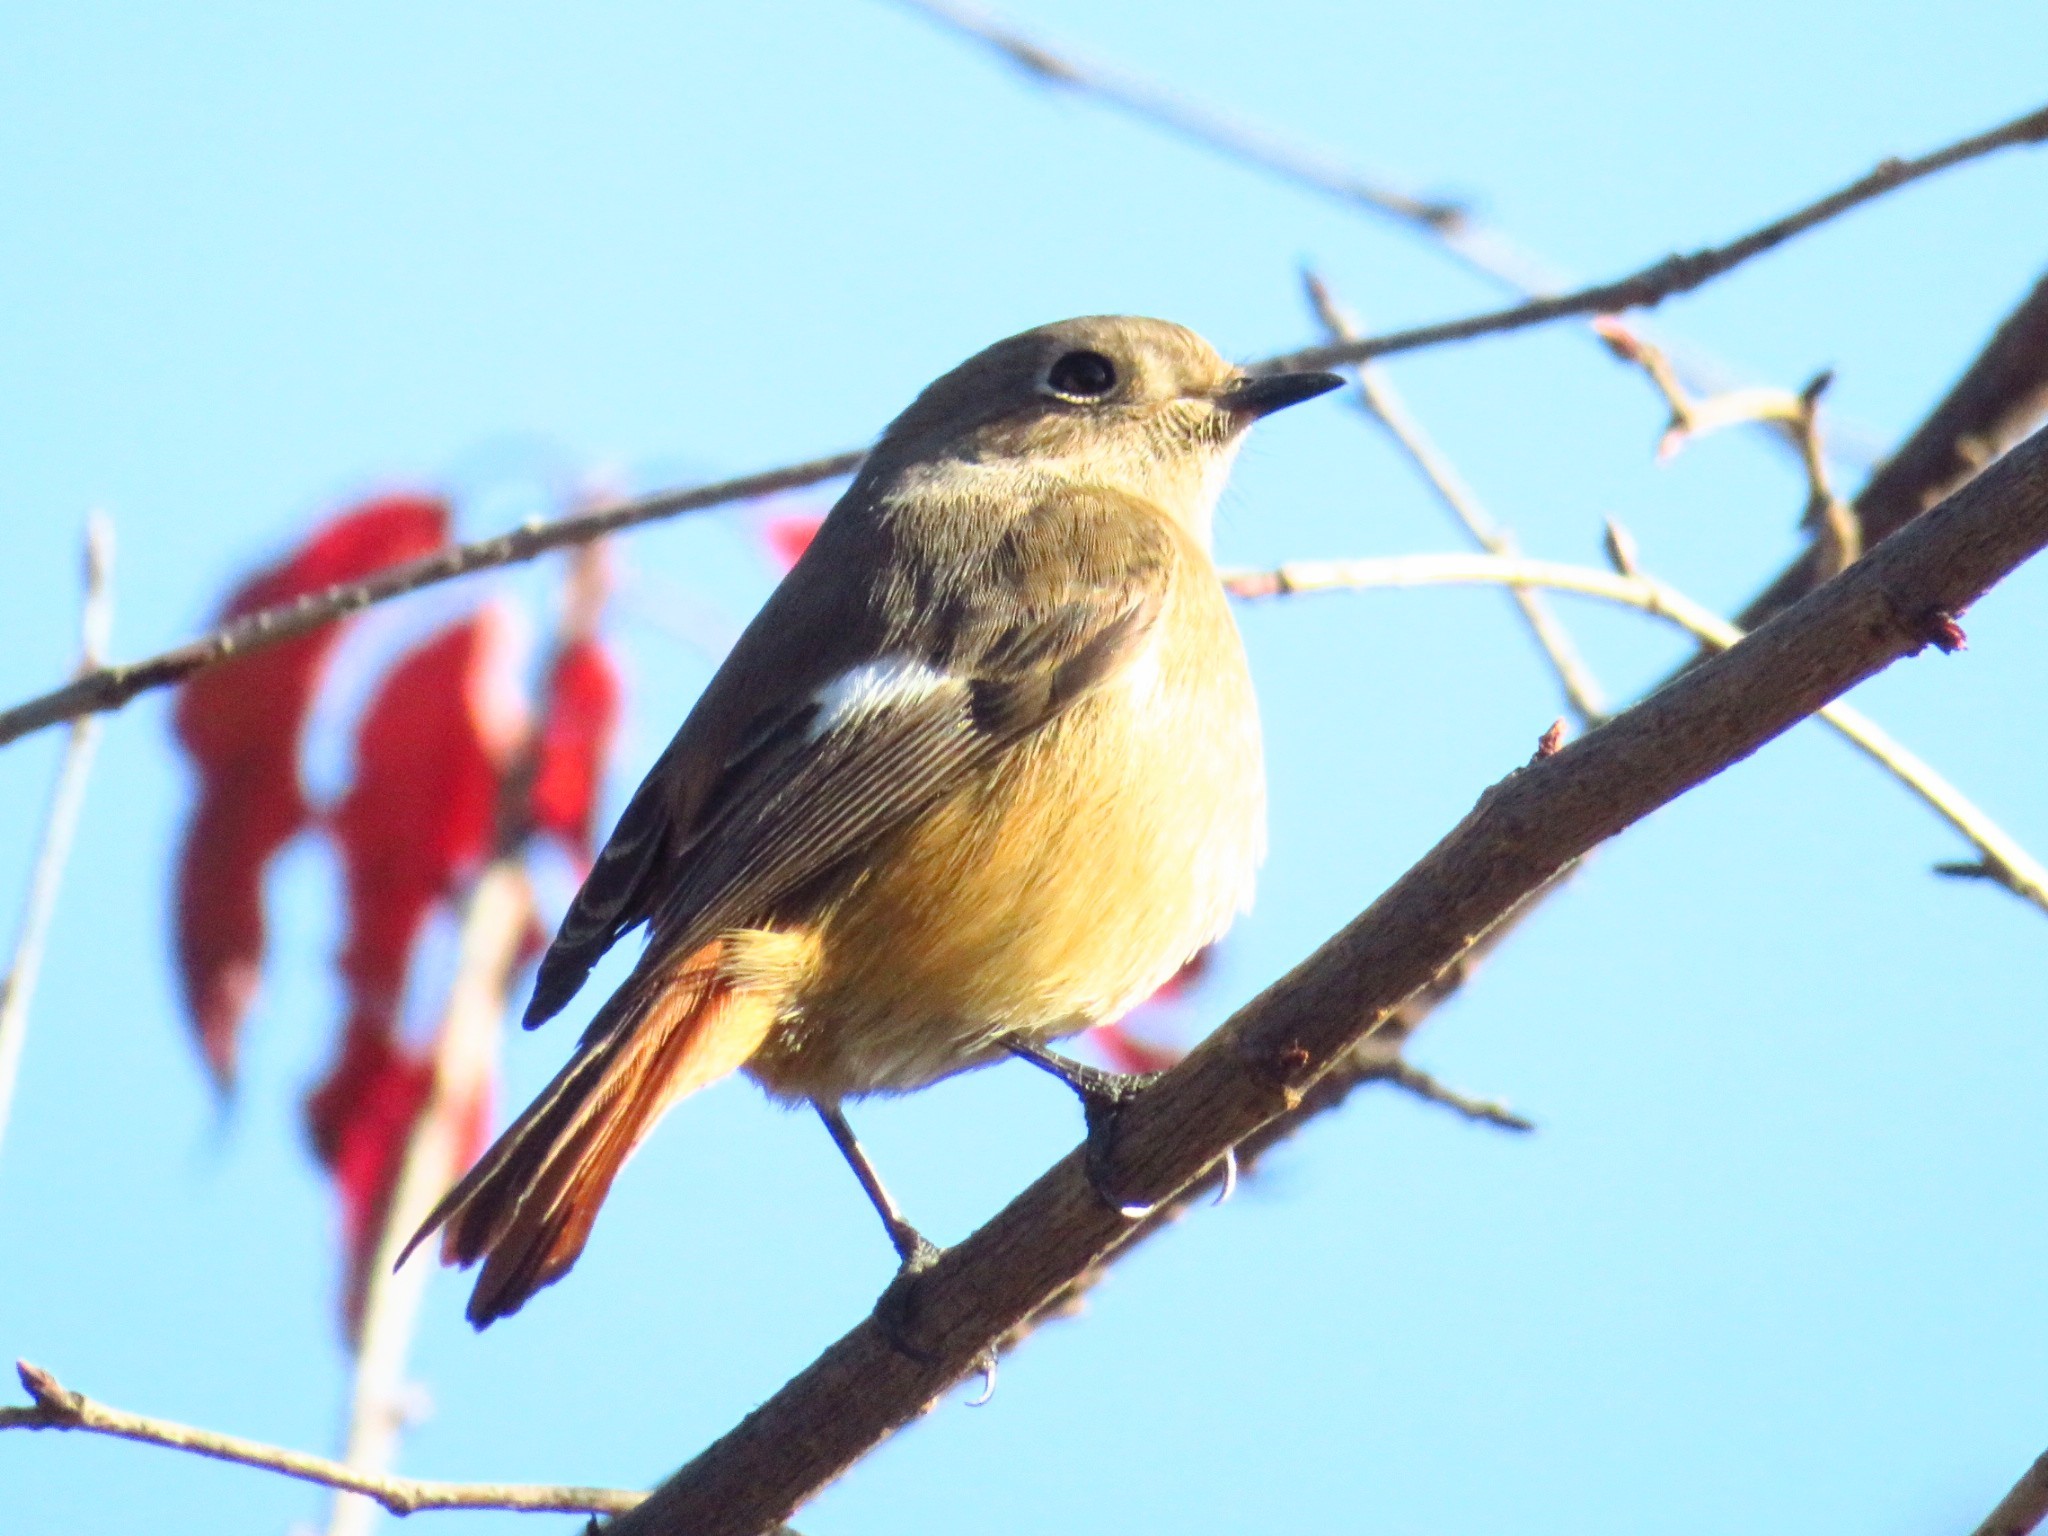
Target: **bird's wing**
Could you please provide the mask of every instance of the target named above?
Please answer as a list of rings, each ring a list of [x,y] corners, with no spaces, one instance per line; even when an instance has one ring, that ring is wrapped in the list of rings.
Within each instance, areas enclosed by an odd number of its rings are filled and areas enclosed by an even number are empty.
[[[917,610],[883,625],[854,655],[825,635],[817,644],[839,658],[816,683],[758,710],[735,732],[682,826],[668,779],[691,768],[693,717],[632,799],[544,961],[526,1021],[537,1024],[568,1001],[603,951],[638,923],[651,922],[663,954],[686,953],[728,929],[766,922],[777,906],[940,799],[1009,744],[1042,728],[1126,664],[1159,616],[1177,550],[1157,510],[1109,492],[1054,494],[1012,522],[970,571],[942,572],[918,584]],[[764,610],[763,619],[802,622],[807,605],[785,602]],[[745,663],[745,640],[726,667]],[[792,655],[787,633],[774,650]]]

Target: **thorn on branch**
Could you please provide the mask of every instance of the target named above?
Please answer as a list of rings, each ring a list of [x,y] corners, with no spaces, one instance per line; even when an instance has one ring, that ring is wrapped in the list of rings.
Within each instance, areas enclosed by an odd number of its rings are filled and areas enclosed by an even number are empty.
[[[16,1360],[17,1377],[37,1408],[57,1419],[69,1423],[83,1422],[83,1396],[64,1387],[51,1373],[25,1360]]]
[[[1604,521],[1603,548],[1610,565],[1622,576],[1636,578],[1641,574],[1638,561],[1639,549],[1634,536],[1621,524],[1611,517]]]

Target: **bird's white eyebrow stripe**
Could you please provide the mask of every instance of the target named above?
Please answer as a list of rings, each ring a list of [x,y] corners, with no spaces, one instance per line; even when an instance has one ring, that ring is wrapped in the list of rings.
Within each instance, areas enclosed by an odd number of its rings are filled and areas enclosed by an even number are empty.
[[[918,701],[960,681],[954,674],[933,667],[915,657],[885,656],[849,669],[819,689],[813,698],[819,709],[805,735],[813,741],[852,718],[883,708]]]

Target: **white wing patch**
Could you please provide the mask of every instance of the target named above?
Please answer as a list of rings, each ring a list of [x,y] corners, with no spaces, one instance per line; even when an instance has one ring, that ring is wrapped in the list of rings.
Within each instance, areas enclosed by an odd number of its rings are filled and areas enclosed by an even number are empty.
[[[812,742],[851,720],[884,708],[919,701],[960,681],[952,674],[935,668],[913,657],[883,657],[850,669],[821,688],[814,697],[820,709],[805,734]]]

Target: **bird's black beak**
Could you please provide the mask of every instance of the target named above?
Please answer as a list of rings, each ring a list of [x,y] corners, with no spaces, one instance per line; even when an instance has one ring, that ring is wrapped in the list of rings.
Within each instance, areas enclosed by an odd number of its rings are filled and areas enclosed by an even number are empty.
[[[1342,376],[1331,372],[1313,371],[1242,377],[1225,388],[1218,396],[1218,403],[1228,410],[1249,420],[1254,420],[1322,395],[1341,386],[1345,381]]]

